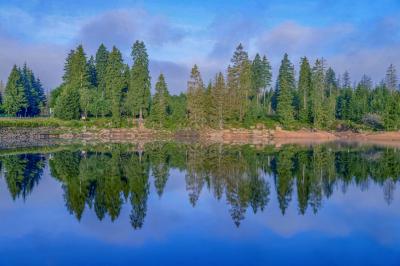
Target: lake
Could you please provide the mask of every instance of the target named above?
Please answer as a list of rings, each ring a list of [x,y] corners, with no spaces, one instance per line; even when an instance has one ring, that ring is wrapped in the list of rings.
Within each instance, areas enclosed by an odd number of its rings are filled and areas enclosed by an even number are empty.
[[[400,175],[400,150],[395,148],[353,144],[335,143],[320,145],[253,146],[249,145],[233,146],[219,144],[207,145],[173,142],[157,142],[140,145],[129,144],[72,145],[0,151],[0,265],[7,265],[400,265],[400,196],[397,188]]]

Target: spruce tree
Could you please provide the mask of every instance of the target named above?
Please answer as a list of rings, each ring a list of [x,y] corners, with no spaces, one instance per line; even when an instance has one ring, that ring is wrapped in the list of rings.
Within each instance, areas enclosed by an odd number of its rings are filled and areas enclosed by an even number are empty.
[[[82,45],[79,45],[76,50],[75,56],[74,56],[72,64],[71,80],[69,85],[74,88],[78,90],[80,97],[80,108],[86,118],[90,109],[92,100],[93,92],[90,80],[90,75],[86,55],[83,49]]]
[[[151,115],[152,120],[161,128],[165,123],[167,116],[167,110],[169,94],[166,82],[163,74],[159,74],[158,80],[155,86],[155,90],[156,90],[153,100],[152,104]]]
[[[220,129],[224,128],[223,127],[225,116],[225,109],[226,91],[225,82],[223,74],[220,72],[216,75],[215,82],[211,95],[212,95],[211,102],[211,104],[215,113],[214,112],[213,118],[214,116],[214,125]]]
[[[28,102],[28,106],[24,111],[24,116],[34,116],[39,114],[44,107],[46,103],[46,97],[42,86],[40,80],[36,78],[32,70],[25,64],[24,65],[21,71],[21,76],[23,81],[25,93]]]
[[[85,53],[82,46],[80,44],[76,50],[72,50],[67,57],[64,69],[65,71],[63,78],[64,82],[64,87],[63,91],[58,98],[55,109],[55,116],[64,119],[79,119],[81,110],[85,116],[87,116],[92,100],[93,91],[90,82],[88,67]]]
[[[102,43],[98,49],[96,53],[95,60],[95,67],[97,80],[96,105],[99,113],[104,116],[111,112],[110,104],[111,100],[111,95],[106,94],[106,74],[108,62],[109,53],[106,47]]]
[[[3,105],[2,107],[3,103],[4,91],[5,88],[2,80],[0,80],[0,115],[3,111]]]
[[[398,81],[395,66],[392,64],[391,63],[387,70],[386,75],[386,77],[385,82],[387,87],[390,91],[394,91],[398,90]]]
[[[127,106],[129,110],[134,117],[138,115],[139,117],[139,125],[141,125],[143,117],[146,116],[149,108],[151,94],[150,93],[150,76],[148,67],[149,65],[149,61],[148,56],[144,42],[136,41],[133,45],[131,54],[133,61],[133,65],[131,71],[131,76],[127,98]]]
[[[277,103],[276,112],[280,122],[285,126],[289,126],[293,123],[294,119],[293,97],[295,88],[294,81],[295,83],[294,74],[294,68],[292,64],[289,60],[287,54],[285,53],[283,60],[282,59],[277,82],[276,96],[277,94]]]
[[[351,80],[350,75],[348,71],[345,71],[343,75],[343,79],[342,83],[343,81],[342,87],[345,88],[349,88],[349,90],[352,86],[351,85]]]
[[[266,92],[267,88],[270,87],[272,79],[272,73],[271,68],[272,70],[270,63],[265,55],[264,54],[262,61],[262,75],[263,85],[262,89],[263,101],[264,106],[265,106],[265,102]],[[271,107],[272,106],[267,107],[270,109]]]
[[[96,70],[95,61],[93,56],[92,55],[88,61],[88,65],[89,81],[93,88],[98,86],[97,81],[97,75]]]
[[[337,92],[338,88],[338,84],[335,71],[334,71],[330,66],[326,72],[325,79],[325,85],[328,95],[332,94]]]
[[[263,87],[266,85],[264,85],[263,74],[263,63],[261,58],[259,54],[257,53],[252,63],[251,69],[252,73],[251,79],[252,83],[252,87],[251,96],[252,98],[256,98],[257,102],[256,102],[258,106],[259,102],[259,96]]]
[[[325,111],[326,106],[324,106],[325,102],[325,73],[323,60],[317,59],[314,66],[312,70],[312,80],[311,78],[312,86],[312,101],[311,99],[312,107],[312,116],[314,127],[318,128],[326,126],[326,109]]]
[[[312,115],[311,104],[311,90],[312,92],[311,83],[311,68],[307,58],[304,56],[301,60],[298,87],[298,94],[299,120],[305,123],[310,123]]]
[[[248,111],[250,104],[249,102],[251,94],[252,79],[251,66],[248,56],[247,52],[243,48],[243,47],[240,43],[235,51],[233,56],[231,60],[232,65],[228,67],[228,90],[229,102],[228,106],[229,112],[232,118],[236,118],[241,122]]]
[[[75,88],[68,84],[64,84],[61,93],[57,98],[56,105],[54,109],[54,116],[64,120],[72,120],[79,119],[80,117],[80,96],[79,91]]]
[[[116,125],[119,125],[121,116],[121,112],[122,94],[123,90],[126,86],[125,73],[125,65],[124,65],[121,52],[114,46],[108,58],[108,62],[106,70],[105,80],[106,90],[110,94],[111,98],[111,109],[113,121]]]
[[[190,81],[188,81],[187,98],[187,107],[189,124],[196,128],[204,126],[206,122],[206,117],[204,97],[205,96],[204,85],[197,65],[194,65],[191,71]]]
[[[8,79],[5,90],[4,95],[4,100],[3,107],[6,114],[19,116],[24,115],[25,111],[28,106],[28,101],[24,87],[24,83],[20,69],[18,69],[16,65],[14,65]]]

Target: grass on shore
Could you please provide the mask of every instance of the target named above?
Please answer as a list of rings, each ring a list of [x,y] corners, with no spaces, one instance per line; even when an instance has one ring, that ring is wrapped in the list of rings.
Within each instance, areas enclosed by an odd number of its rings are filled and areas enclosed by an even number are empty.
[[[115,128],[111,118],[93,118],[87,121],[81,120],[72,120],[66,121],[55,118],[43,117],[34,117],[32,118],[0,118],[0,127],[23,127],[27,128],[46,127],[52,127],[81,128],[85,127],[94,128]],[[121,122],[120,128],[133,127],[133,121],[125,120]]]

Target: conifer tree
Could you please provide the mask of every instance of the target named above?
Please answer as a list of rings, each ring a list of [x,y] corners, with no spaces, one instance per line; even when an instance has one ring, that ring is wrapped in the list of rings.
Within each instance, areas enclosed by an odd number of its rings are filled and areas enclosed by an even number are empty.
[[[71,51],[68,56],[64,67],[65,71],[63,78],[64,82],[64,88],[57,100],[55,111],[55,116],[64,119],[78,119],[82,110],[87,117],[92,99],[92,93],[86,57],[82,46],[80,44],[76,50]]]
[[[24,114],[26,109],[28,106],[28,99],[27,99],[24,87],[24,82],[22,77],[21,70],[14,65],[8,79],[5,90],[4,95],[4,101],[3,106],[5,113],[11,115],[15,115],[20,116]]]
[[[317,59],[314,66],[312,70],[312,80],[311,78],[312,86],[312,117],[314,126],[318,128],[325,126],[326,122],[326,110],[324,109],[325,97],[325,73],[323,60]]]
[[[326,72],[325,79],[325,85],[328,95],[335,93],[338,89],[338,83],[336,78],[336,74],[334,70],[333,70],[330,66]]]
[[[343,82],[342,87],[345,88],[349,88],[353,87],[351,85],[351,80],[350,75],[348,71],[345,71],[343,75]]]
[[[95,61],[93,56],[92,55],[88,61],[88,65],[89,81],[92,86],[93,87],[97,87],[97,75],[96,70]]]
[[[252,76],[251,69],[251,65],[246,51],[244,51],[243,47],[240,43],[235,51],[233,56],[231,60],[232,65],[228,67],[228,87],[229,103],[228,107],[232,118],[236,118],[240,121],[242,121],[249,108],[249,102],[251,94],[251,88],[252,84],[251,82]],[[239,117],[234,117],[236,113]]]
[[[158,80],[155,86],[156,93],[155,93],[152,104],[151,115],[153,121],[161,128],[165,123],[167,116],[167,110],[169,94],[166,82],[163,74],[159,74]]]
[[[95,107],[102,116],[104,116],[111,112],[110,108],[111,104],[110,103],[111,95],[107,95],[106,90],[106,74],[108,62],[109,52],[105,46],[101,44],[98,49],[96,53],[95,60],[95,67],[97,80],[97,89],[95,101],[96,103]]]
[[[204,109],[204,95],[205,97],[204,85],[197,65],[194,65],[191,71],[190,81],[188,81],[187,98],[187,102],[188,120],[191,125],[196,128],[204,126],[206,122],[206,113]]]
[[[90,75],[86,55],[83,49],[82,45],[79,45],[76,50],[75,56],[74,56],[72,64],[72,68],[70,86],[77,89],[79,93],[80,99],[80,108],[86,118],[90,109],[92,100],[93,92],[90,80]]]
[[[0,80],[0,115],[3,111],[3,106],[1,105],[3,105],[4,89],[4,85],[2,80]]]
[[[261,58],[259,54],[257,53],[252,63],[251,69],[252,73],[251,72],[252,76],[252,87],[251,96],[252,98],[256,98],[257,102],[257,106],[259,102],[259,96],[263,87],[265,86],[263,78],[264,73],[263,72],[263,63]]]
[[[39,114],[44,107],[46,103],[46,97],[42,86],[40,80],[36,78],[32,70],[25,64],[24,65],[21,71],[21,76],[23,83],[26,97],[28,104],[27,108],[25,108],[23,116],[34,116]]]
[[[391,63],[387,70],[386,75],[385,83],[386,83],[387,88],[391,91],[396,91],[398,88],[398,83],[396,71],[395,66],[392,64]]]
[[[215,84],[213,87],[211,95],[212,95],[211,101],[211,105],[213,106],[214,113],[213,118],[214,116],[214,125],[221,129],[223,128],[223,125],[225,117],[225,112],[224,107],[225,109],[225,103],[226,91],[225,82],[223,74],[220,71],[216,76],[215,80]]]
[[[310,123],[311,121],[312,110],[311,109],[311,90],[312,92],[311,83],[311,68],[307,58],[301,58],[301,63],[299,77],[298,88],[299,102],[298,100],[299,106],[299,120],[305,123]]]
[[[113,121],[117,126],[120,122],[121,114],[122,92],[126,86],[125,73],[125,65],[124,65],[121,52],[114,46],[108,58],[108,62],[106,70],[105,80],[106,90],[109,94],[111,98],[111,110]]]
[[[294,68],[292,64],[289,60],[287,54],[285,54],[280,67],[278,76],[276,93],[277,97],[277,103],[276,112],[279,119],[281,123],[285,126],[289,126],[294,120],[293,96],[295,87],[294,84]]]
[[[262,94],[264,98],[263,101],[264,105],[265,103],[266,89],[271,86],[272,76],[271,68],[272,70],[270,63],[265,55],[264,54],[262,61],[262,73],[263,81]]]
[[[78,90],[70,85],[71,84],[64,84],[61,93],[57,99],[56,105],[54,109],[54,113],[55,117],[66,120],[72,120],[79,119],[80,117],[80,95]]]
[[[131,76],[127,98],[127,106],[129,110],[134,117],[137,115],[139,116],[139,125],[141,125],[141,122],[144,116],[146,116],[149,108],[150,100],[150,76],[148,67],[149,65],[149,61],[148,56],[144,42],[136,41],[133,45],[131,54],[133,61],[133,65],[131,71]]]

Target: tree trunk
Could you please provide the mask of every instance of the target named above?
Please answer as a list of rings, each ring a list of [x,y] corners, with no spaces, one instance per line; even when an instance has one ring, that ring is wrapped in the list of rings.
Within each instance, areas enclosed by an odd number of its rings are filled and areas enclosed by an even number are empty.
[[[138,127],[139,129],[143,129],[143,117],[142,108],[140,108],[138,122]]]

